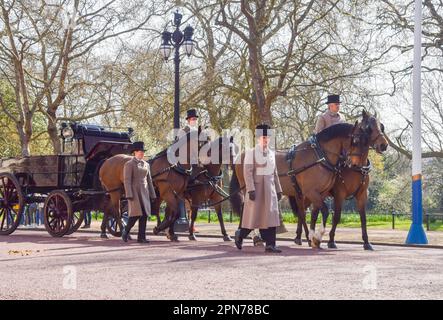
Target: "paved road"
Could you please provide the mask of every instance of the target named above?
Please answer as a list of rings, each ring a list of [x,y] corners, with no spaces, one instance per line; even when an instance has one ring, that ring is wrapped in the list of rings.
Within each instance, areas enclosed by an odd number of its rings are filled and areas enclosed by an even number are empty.
[[[389,229],[383,228],[368,228],[369,242],[376,243],[404,244],[408,234],[408,230]],[[362,242],[361,228],[342,228],[337,228],[336,235],[336,241],[355,242]],[[197,236],[206,235],[221,236],[220,228],[217,222],[208,223],[199,221],[196,225],[198,232]],[[443,247],[443,231],[427,231],[426,234],[430,245],[441,246]],[[296,232],[296,224],[285,224],[288,232],[280,234],[278,234],[278,237],[284,239],[294,239]],[[99,232],[101,221],[96,221],[94,220],[90,229],[80,229],[74,234],[77,235],[83,232]],[[238,227],[238,223],[234,223],[224,222],[228,233],[232,236]],[[149,221],[147,231],[151,233],[156,223],[156,221]],[[329,237],[330,225],[328,225],[323,240],[328,240]],[[44,227],[40,225],[39,229],[45,232]],[[137,229],[137,223],[133,229],[134,233]],[[303,233],[303,240],[305,240],[305,236]],[[26,228],[21,226],[20,228]]]
[[[217,239],[200,238],[198,242],[184,240],[178,243],[170,243],[162,236],[152,236],[150,245],[125,244],[119,239],[101,240],[96,233],[79,233],[63,238],[53,238],[44,232],[18,230],[12,235],[0,238],[0,299],[198,299],[375,299],[411,299],[432,298],[443,299],[443,249],[431,249],[376,246],[374,252],[363,251],[360,245],[341,245],[338,250],[313,250],[305,246],[299,247],[291,242],[278,243],[284,251],[281,255],[264,254],[263,248],[254,248],[249,240],[242,251],[238,251],[233,244]]]

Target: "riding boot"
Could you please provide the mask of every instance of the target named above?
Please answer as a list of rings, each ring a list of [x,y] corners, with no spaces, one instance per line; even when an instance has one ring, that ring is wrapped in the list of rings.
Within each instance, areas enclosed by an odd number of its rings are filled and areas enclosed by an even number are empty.
[[[253,229],[241,228],[240,231],[240,237],[243,239],[247,237],[250,233],[252,230]]]
[[[122,232],[122,238],[124,242],[126,242],[128,241],[130,232],[132,228],[135,224],[139,217],[129,217],[128,222],[126,226]]]
[[[141,243],[145,243],[148,242],[146,238],[146,231],[147,219],[147,215],[142,215],[139,220],[139,224],[138,235],[137,241]]]
[[[276,227],[269,227],[271,228],[264,229],[260,229],[260,233],[262,237],[265,241],[266,242],[266,246],[275,246],[276,244]]]
[[[276,245],[276,227],[271,227],[269,228],[268,229],[268,233],[269,245],[274,246]]]
[[[270,241],[269,240],[269,230],[268,228],[266,229],[259,229],[261,239],[265,242],[266,245],[269,245]]]
[[[281,250],[276,247],[276,227],[272,227],[268,228],[259,230],[262,232],[262,237],[264,237],[266,242],[265,252],[276,253],[281,253]]]
[[[242,248],[243,239],[247,237],[252,230],[251,229],[241,228],[235,232],[235,243],[238,249],[241,250]]]

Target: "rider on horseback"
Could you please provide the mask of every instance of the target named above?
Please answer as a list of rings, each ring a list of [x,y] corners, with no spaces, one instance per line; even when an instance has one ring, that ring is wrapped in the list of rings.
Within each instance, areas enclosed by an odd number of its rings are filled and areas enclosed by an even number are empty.
[[[345,121],[343,116],[339,112],[341,100],[339,95],[328,95],[326,104],[328,105],[328,110],[322,114],[318,117],[314,131],[314,133],[318,133],[326,128],[338,123],[342,123]]]

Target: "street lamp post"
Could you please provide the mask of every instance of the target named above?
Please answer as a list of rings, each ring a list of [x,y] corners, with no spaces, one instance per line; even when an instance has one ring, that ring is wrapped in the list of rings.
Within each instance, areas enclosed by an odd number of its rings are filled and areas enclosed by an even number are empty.
[[[174,20],[173,25],[176,29],[172,33],[166,30],[162,34],[162,43],[160,47],[160,51],[166,62],[169,58],[171,53],[174,49],[175,84],[174,97],[174,129],[178,130],[180,127],[180,47],[183,46],[188,57],[192,55],[194,47],[194,42],[192,38],[194,30],[190,25],[186,26],[182,33],[180,29],[182,16],[177,10],[174,14]],[[189,225],[186,214],[185,204],[183,200],[179,200],[179,207],[180,215],[175,224],[174,229],[175,231],[184,232],[189,229]]]
[[[160,47],[161,53],[166,62],[169,58],[172,50],[175,50],[174,54],[175,74],[174,108],[174,129],[179,129],[180,125],[180,84],[179,80],[180,66],[180,47],[183,46],[188,57],[193,54],[194,42],[192,38],[194,30],[189,24],[182,32],[180,28],[182,16],[178,11],[174,13],[174,23],[175,29],[173,33],[166,30],[162,33],[162,43]]]

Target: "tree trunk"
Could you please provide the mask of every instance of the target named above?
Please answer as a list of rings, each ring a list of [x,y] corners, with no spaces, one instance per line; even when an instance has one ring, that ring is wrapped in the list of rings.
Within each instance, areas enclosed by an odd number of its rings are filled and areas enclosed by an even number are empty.
[[[22,157],[26,157],[30,156],[30,148],[29,144],[30,140],[30,137],[28,137],[25,131],[23,126],[20,123],[16,123],[17,132],[18,132],[20,140],[21,154]]]
[[[48,124],[47,126],[48,134],[50,138],[53,148],[54,155],[55,154],[60,154],[61,152],[61,146],[58,128],[57,128],[55,111],[49,111],[48,114]]]

